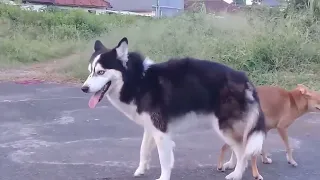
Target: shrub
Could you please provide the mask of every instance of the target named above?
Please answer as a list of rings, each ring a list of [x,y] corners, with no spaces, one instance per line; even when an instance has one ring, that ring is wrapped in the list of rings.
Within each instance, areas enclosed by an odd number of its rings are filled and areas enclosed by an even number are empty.
[[[254,10],[234,15],[224,15],[224,18],[218,18],[214,16],[201,13],[197,13],[185,14],[178,17],[149,21],[140,21],[134,24],[130,28],[119,28],[105,35],[103,39],[109,39],[105,42],[109,47],[113,47],[123,36],[129,37],[129,45],[132,50],[138,50],[157,61],[164,61],[171,57],[181,57],[190,56],[205,59],[218,61],[247,72],[257,84],[266,84],[281,83],[282,86],[292,86],[307,80],[315,81],[320,61],[320,55],[319,51],[320,47],[320,24],[312,18],[307,11],[290,11],[284,12],[273,8],[272,13],[264,9]],[[84,78],[87,74],[86,68],[88,57],[84,59],[82,66],[79,64],[75,67],[70,67],[79,77]],[[89,48],[92,49],[92,42]]]
[[[22,10],[17,6],[13,6],[0,4],[0,42],[1,62],[7,62],[5,63],[1,63],[1,66],[20,63],[29,63],[41,61],[68,55],[78,50],[79,48],[84,47],[88,40],[106,33],[115,28],[122,27],[126,27],[135,22],[136,18],[137,17],[113,15],[95,15],[79,10],[58,10],[55,8],[50,8],[44,12],[39,12]]]

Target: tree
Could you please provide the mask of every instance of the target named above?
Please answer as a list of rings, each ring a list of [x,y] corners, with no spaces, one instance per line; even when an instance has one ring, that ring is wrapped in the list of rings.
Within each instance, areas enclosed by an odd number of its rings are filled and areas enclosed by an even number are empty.
[[[314,17],[318,19],[319,17],[320,19],[320,1],[318,0],[288,0],[289,6],[289,8],[292,8],[298,10],[305,10],[309,11],[312,15]]]

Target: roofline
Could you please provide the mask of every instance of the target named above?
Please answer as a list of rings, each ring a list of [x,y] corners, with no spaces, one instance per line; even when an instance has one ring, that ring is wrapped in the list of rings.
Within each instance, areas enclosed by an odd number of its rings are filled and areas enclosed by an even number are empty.
[[[111,10],[118,11],[124,11],[139,12],[152,12],[153,10],[153,8],[149,9],[113,9]]]
[[[50,2],[40,2],[36,0],[22,0],[22,3],[26,4],[24,3],[29,3],[43,5],[54,5],[54,3]]]
[[[40,2],[36,0],[25,0],[22,2],[26,2],[39,5],[53,5],[57,6],[72,7],[90,8],[93,8],[106,9],[110,6],[106,5],[108,6],[98,6],[82,5],[78,5],[74,4],[76,5],[68,4],[60,4],[49,2]]]
[[[107,6],[93,6],[83,5],[85,6],[79,5],[70,5],[66,4],[68,5],[62,4],[55,4],[53,5],[60,6],[69,7],[73,7],[88,8],[93,8],[102,9],[106,9],[109,7]]]
[[[106,9],[109,7],[107,6],[96,6],[84,5],[80,5],[64,4],[60,4],[49,2],[40,2],[36,0],[25,0],[24,2],[30,3],[38,5],[52,5],[66,7],[74,7],[87,8],[91,8]]]

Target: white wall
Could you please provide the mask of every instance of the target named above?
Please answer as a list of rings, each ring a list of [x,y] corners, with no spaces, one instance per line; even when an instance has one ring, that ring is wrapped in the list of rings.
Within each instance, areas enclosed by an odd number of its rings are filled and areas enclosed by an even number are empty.
[[[152,5],[154,5],[156,4],[156,0],[107,0],[113,7],[112,11],[113,10],[118,10],[116,11],[127,10],[132,11],[137,10],[141,10],[152,11]]]

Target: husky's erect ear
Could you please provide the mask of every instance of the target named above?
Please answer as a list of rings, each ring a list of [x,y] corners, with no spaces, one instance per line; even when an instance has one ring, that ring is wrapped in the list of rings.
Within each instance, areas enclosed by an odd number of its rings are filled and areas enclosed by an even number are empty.
[[[101,50],[102,49],[106,49],[106,48],[102,43],[100,40],[96,40],[94,46],[94,50],[97,51]]]
[[[123,60],[124,66],[128,59],[128,40],[125,36],[124,38],[122,38],[120,42],[119,42],[117,47],[116,48],[117,55],[118,59],[120,59],[122,62]]]

